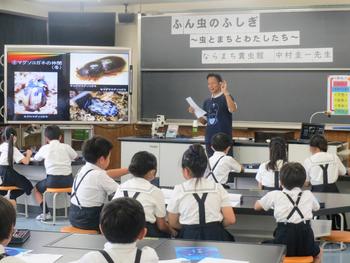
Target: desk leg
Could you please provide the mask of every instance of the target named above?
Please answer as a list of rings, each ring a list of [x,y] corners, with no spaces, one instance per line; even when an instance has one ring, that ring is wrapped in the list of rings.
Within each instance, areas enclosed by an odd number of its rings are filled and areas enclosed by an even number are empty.
[[[337,214],[340,216],[340,225],[341,223],[340,228],[341,229],[339,230],[344,231],[344,220],[345,222],[344,215],[341,213]],[[344,250],[348,247],[342,242],[340,242],[340,249],[342,250]]]

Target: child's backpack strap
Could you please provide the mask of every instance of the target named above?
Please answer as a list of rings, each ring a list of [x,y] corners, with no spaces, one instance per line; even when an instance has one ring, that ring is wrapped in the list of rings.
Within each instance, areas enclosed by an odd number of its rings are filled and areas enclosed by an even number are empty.
[[[138,249],[137,250],[136,255],[134,263],[140,263],[141,262],[141,258],[142,250]]]
[[[100,250],[97,252],[100,252],[104,258],[105,258],[108,263],[114,263],[114,262],[110,255],[104,250]],[[134,263],[139,263],[141,262],[141,258],[142,250],[138,249],[137,249]]]
[[[131,197],[136,200],[140,193],[141,192],[135,192],[133,196]],[[129,197],[128,191],[123,191],[124,198],[125,197]]]
[[[114,263],[114,262],[110,255],[104,250],[100,250],[97,252],[100,252],[104,258],[105,258],[108,263]]]
[[[323,174],[323,184],[326,185],[328,184],[328,169],[329,165],[328,163],[324,165],[319,165],[322,170]]]
[[[224,155],[220,157],[214,165],[213,168],[211,168],[209,163],[208,163],[210,171],[206,178],[209,178],[209,176],[212,176],[215,182],[218,183],[219,183],[217,179],[214,174],[214,171],[222,158],[226,156]]]

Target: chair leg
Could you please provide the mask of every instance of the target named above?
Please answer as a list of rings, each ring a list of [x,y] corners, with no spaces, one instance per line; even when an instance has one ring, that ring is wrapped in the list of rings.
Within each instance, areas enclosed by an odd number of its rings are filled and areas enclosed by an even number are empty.
[[[69,194],[64,194],[65,199],[64,197],[65,205],[65,218],[69,217],[68,216],[68,214],[67,209],[68,211],[67,205],[68,207],[67,202],[67,195]]]
[[[344,231],[344,226],[345,222],[344,215],[341,213],[337,214],[340,216],[340,225],[341,223],[340,227],[341,231]],[[341,250],[345,250],[347,246],[342,242],[340,242],[340,248]]]
[[[46,207],[46,196],[47,192],[45,191],[43,194],[43,218],[44,222],[46,218],[46,212],[47,214]]]
[[[26,194],[24,197],[25,211],[25,217],[28,218],[28,202],[27,198],[28,198]]]
[[[55,225],[56,221],[56,201],[57,193],[54,193],[53,198],[53,225]]]

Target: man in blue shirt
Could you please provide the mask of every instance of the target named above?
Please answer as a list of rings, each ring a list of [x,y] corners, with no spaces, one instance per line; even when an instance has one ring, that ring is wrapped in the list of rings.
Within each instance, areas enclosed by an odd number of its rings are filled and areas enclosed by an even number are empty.
[[[211,146],[211,139],[213,135],[219,132],[227,133],[232,138],[232,113],[237,110],[237,105],[228,90],[227,83],[220,75],[211,73],[207,75],[208,88],[211,94],[211,98],[208,98],[203,104],[203,110],[207,112],[206,116],[198,119],[203,125],[207,125],[206,127],[205,140],[207,153],[209,158],[213,153]],[[194,109],[190,107],[189,110],[190,113],[194,113]]]

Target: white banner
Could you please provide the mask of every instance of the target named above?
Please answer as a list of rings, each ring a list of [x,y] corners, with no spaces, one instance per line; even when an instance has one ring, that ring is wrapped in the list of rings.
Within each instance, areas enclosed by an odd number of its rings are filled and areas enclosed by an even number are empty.
[[[171,34],[202,34],[209,33],[214,34],[221,33],[250,32],[260,32],[260,18],[259,14],[232,14],[228,15],[207,15],[185,16],[172,16],[171,27]]]
[[[244,47],[267,46],[285,46],[300,45],[300,31],[283,31],[279,32],[271,32],[249,33],[225,34],[190,34],[190,48],[216,47]]]
[[[202,64],[239,64],[272,63],[328,63],[333,62],[333,48],[297,48],[293,49],[254,49],[232,50],[202,50]]]

